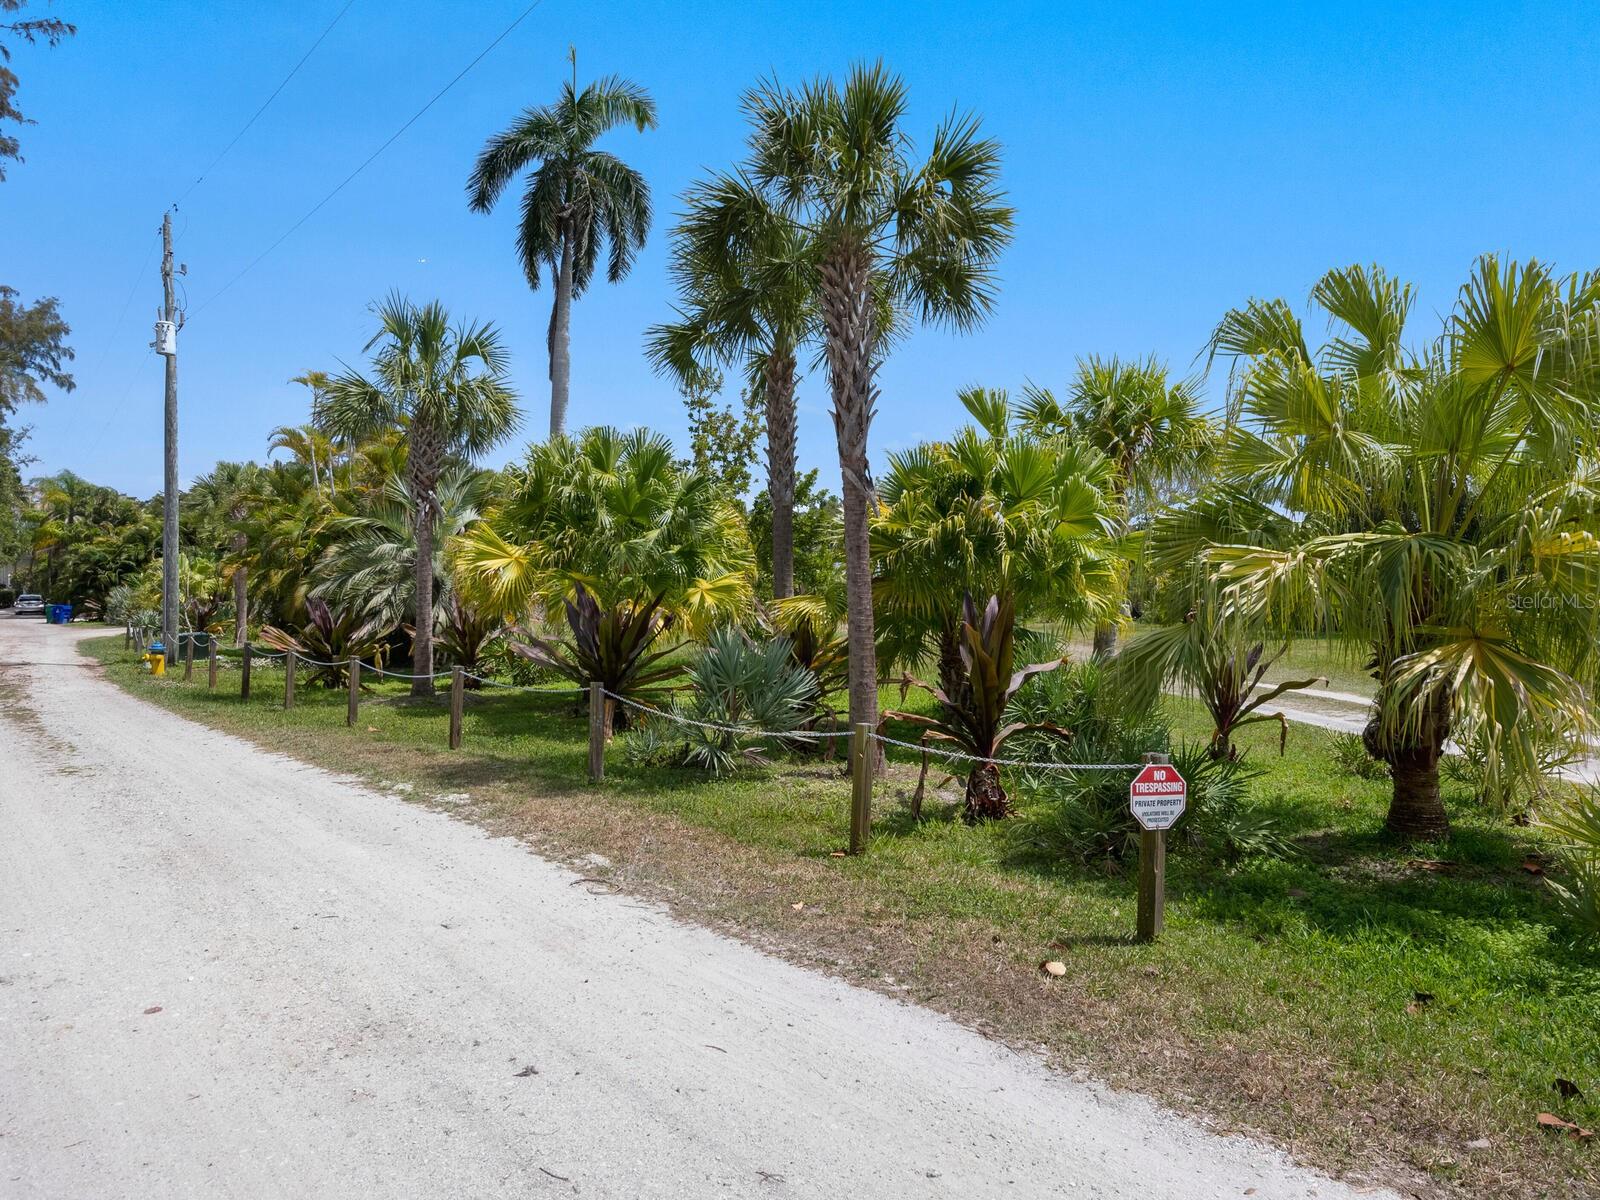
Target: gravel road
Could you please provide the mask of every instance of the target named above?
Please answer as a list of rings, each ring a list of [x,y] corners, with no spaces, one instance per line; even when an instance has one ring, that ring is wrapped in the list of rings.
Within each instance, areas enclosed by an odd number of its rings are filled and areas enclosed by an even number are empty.
[[[118,691],[73,646],[89,633],[0,616],[0,1117],[0,1194],[11,1200],[194,1197],[743,1197],[1136,1197],[1140,1200],[1371,1196],[1293,1167],[1281,1154],[1244,1139],[1218,1137],[1143,1100],[1065,1078],[938,1016],[797,968],[621,895],[591,895],[572,872],[473,827],[190,723]]]

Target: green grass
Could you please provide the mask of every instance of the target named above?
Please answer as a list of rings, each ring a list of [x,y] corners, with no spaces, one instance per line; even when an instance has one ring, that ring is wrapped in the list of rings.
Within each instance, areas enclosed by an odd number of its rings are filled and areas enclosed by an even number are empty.
[[[1456,832],[1448,845],[1403,849],[1380,835],[1388,784],[1341,773],[1326,732],[1296,725],[1280,759],[1275,728],[1254,727],[1240,740],[1262,773],[1252,793],[1296,839],[1297,856],[1225,870],[1172,854],[1165,939],[1150,948],[1129,943],[1136,903],[1132,877],[1081,863],[1019,860],[1000,827],[969,829],[955,819],[955,804],[930,796],[925,821],[912,823],[903,804],[916,775],[901,753],[878,790],[876,835],[868,856],[842,859],[849,787],[834,762],[781,763],[717,781],[687,770],[633,767],[613,749],[602,788],[585,783],[585,716],[573,701],[508,693],[473,695],[466,713],[464,750],[447,751],[443,703],[411,702],[397,682],[378,685],[354,731],[344,728],[345,694],[305,688],[293,713],[281,711],[281,671],[257,669],[253,700],[241,704],[233,672],[210,694],[198,664],[193,683],[144,677],[115,637],[84,644],[117,683],[175,711],[342,770],[417,784],[413,800],[464,791],[474,798],[455,812],[574,857],[592,850],[617,862],[617,878],[713,922],[748,930],[795,958],[948,1011],[1018,1045],[1043,1046],[1057,1059],[1289,1143],[1306,1159],[1331,1169],[1401,1178],[1411,1169],[1475,1195],[1592,1195],[1597,1148],[1539,1133],[1534,1117],[1546,1109],[1591,1128],[1600,1126],[1600,961],[1571,942],[1527,856],[1551,850],[1538,831],[1513,827],[1448,792]],[[1210,735],[1198,705],[1171,701],[1177,732],[1194,740]],[[1551,1087],[1556,1077],[1577,1081],[1589,1097],[1564,1102]],[[1036,968],[1044,957],[1066,961],[1068,977],[1046,982]],[[1492,1152],[1467,1148],[1475,1138],[1490,1138]]]

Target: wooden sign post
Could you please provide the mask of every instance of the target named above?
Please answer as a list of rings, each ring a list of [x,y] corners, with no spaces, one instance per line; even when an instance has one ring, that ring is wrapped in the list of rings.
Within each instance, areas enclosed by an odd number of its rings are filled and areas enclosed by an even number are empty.
[[[852,795],[849,844],[849,854],[858,855],[864,852],[870,840],[872,795],[875,753],[872,741],[873,727],[870,723],[857,723],[854,727],[850,749],[851,761]]]
[[[458,665],[452,668],[449,716],[449,748],[453,750],[461,748],[462,732],[464,701],[464,668]]]
[[[605,722],[606,691],[600,681],[592,681],[589,688],[589,747],[588,774],[591,781],[598,782],[604,779]]]
[[[1146,764],[1130,785],[1130,810],[1141,827],[1141,836],[1136,938],[1140,942],[1154,942],[1164,929],[1165,843],[1166,831],[1174,825],[1186,808],[1187,784],[1170,764],[1167,754],[1148,754],[1143,757]]]
[[[361,663],[359,658],[352,657],[349,661],[347,715],[347,726],[354,727],[358,722]]]

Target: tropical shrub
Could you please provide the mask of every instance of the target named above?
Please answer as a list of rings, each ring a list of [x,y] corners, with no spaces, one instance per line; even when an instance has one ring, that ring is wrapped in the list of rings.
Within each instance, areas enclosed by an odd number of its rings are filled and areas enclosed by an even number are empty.
[[[373,615],[351,608],[341,609],[336,614],[324,600],[312,596],[305,602],[305,617],[291,632],[269,625],[262,627],[258,636],[261,643],[275,651],[292,651],[308,662],[307,683],[320,683],[329,688],[348,686],[348,660],[358,659],[382,666],[385,636],[388,632]]]
[[[885,719],[898,719],[924,728],[922,743],[948,743],[959,751],[986,760],[996,758],[1009,738],[1024,731],[1054,728],[1049,724],[1012,720],[1007,709],[1027,680],[1060,667],[1063,660],[1055,659],[1014,670],[1015,611],[1011,601],[992,596],[980,616],[970,595],[966,596],[960,630],[959,669],[942,672],[954,687],[930,685],[906,676],[901,683],[901,700],[913,685],[932,695],[941,710],[938,717],[899,711],[885,712]],[[991,761],[979,761],[968,770],[963,817],[969,824],[1004,817],[1011,811],[1008,796],[1000,781],[998,767]],[[913,805],[919,802],[927,770],[927,756]]]
[[[678,723],[655,717],[648,719],[650,730],[640,745],[654,756],[702,768],[717,776],[730,773],[743,763],[764,761],[770,749],[788,744],[783,735],[802,729],[813,712],[818,686],[815,677],[794,663],[787,641],[780,637],[759,645],[734,628],[726,628],[713,632],[686,672],[687,699],[681,694],[673,700],[674,714],[704,724],[741,728],[739,732]]]
[[[1578,792],[1541,822],[1562,841],[1561,859],[1566,870],[1565,883],[1553,878],[1547,880],[1563,912],[1573,923],[1583,940],[1600,944],[1600,789],[1589,787]]]
[[[1239,729],[1254,723],[1275,721],[1280,725],[1279,754],[1283,753],[1289,726],[1284,714],[1262,711],[1285,693],[1326,682],[1318,678],[1291,680],[1263,689],[1262,682],[1269,669],[1289,650],[1289,641],[1282,641],[1270,653],[1258,630],[1222,614],[1214,604],[1201,600],[1177,624],[1147,629],[1135,636],[1116,656],[1117,670],[1129,681],[1129,693],[1142,703],[1155,703],[1163,686],[1175,686],[1198,697],[1211,717],[1214,729],[1209,748],[1215,757],[1238,757],[1232,738]]]
[[[674,649],[651,650],[672,624],[672,616],[662,613],[659,596],[641,605],[624,600],[604,609],[581,583],[573,599],[564,602],[571,638],[564,640],[538,636],[522,628],[512,632],[510,646],[514,653],[584,688],[597,681],[608,694],[605,701],[605,728],[608,738],[615,728],[625,728],[631,718],[617,699],[643,701],[668,680],[682,672],[683,664],[665,662]]]
[[[1068,857],[1117,869],[1137,859],[1141,830],[1127,806],[1130,771],[1064,770],[1032,773],[1028,789],[1036,800],[1025,809],[1008,834],[1013,855],[1050,863]],[[1271,815],[1250,801],[1249,785],[1261,772],[1240,759],[1213,756],[1208,745],[1185,743],[1172,752],[1172,763],[1188,783],[1187,809],[1169,836],[1169,848],[1230,866],[1252,857],[1282,857],[1292,853],[1292,843]],[[1080,761],[1140,761],[1136,749],[1140,737],[1127,729],[1111,731],[1111,741],[1092,748],[1096,758],[1083,757]],[[1086,740],[1073,757],[1091,749]]]
[[[692,636],[748,615],[753,601],[754,560],[740,511],[709,478],[676,462],[670,441],[645,429],[627,432],[604,427],[585,430],[576,440],[559,437],[531,448],[524,462],[505,471],[499,498],[482,520],[453,542],[451,560],[462,595],[483,611],[524,623],[536,610],[555,621],[580,587],[602,610],[649,609]]]
[[[441,607],[436,632],[437,645],[446,662],[453,666],[460,666],[470,675],[481,674],[484,656],[489,646],[505,634],[505,625],[497,618],[483,613],[452,594]],[[465,681],[465,687],[477,689],[482,686],[477,680],[469,677]]]

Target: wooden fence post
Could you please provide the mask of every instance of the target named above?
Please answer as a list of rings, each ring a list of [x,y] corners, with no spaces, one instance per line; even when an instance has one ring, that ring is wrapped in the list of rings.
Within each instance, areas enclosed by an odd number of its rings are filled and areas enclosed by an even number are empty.
[[[294,650],[290,649],[286,654],[285,666],[283,706],[285,710],[293,709],[295,702],[296,668],[297,657]]]
[[[588,772],[590,780],[596,782],[603,780],[604,773],[605,725],[605,709],[606,699],[604,687],[600,681],[592,681],[589,688],[589,755]]]
[[[1165,880],[1166,834],[1164,830],[1141,830],[1138,891],[1137,898],[1136,940],[1142,943],[1154,942],[1162,933],[1164,928],[1164,890]],[[1148,753],[1143,756],[1144,763],[1169,763],[1169,755],[1161,753]]]
[[[241,682],[240,699],[247,702],[250,697],[252,658],[252,646],[247,640],[242,650],[241,669]]]
[[[449,749],[460,749],[462,738],[463,710],[464,706],[464,668],[458,665],[452,668],[449,719]]]
[[[348,676],[349,686],[347,708],[347,726],[354,727],[358,722],[359,706],[361,659],[353,657],[349,661],[349,669]]]
[[[130,649],[132,645],[132,630],[131,621],[125,624],[125,630],[124,651]]]
[[[872,734],[873,726],[869,723],[858,723],[854,726],[850,749],[852,786],[849,845],[849,854],[856,855],[863,853],[870,839],[874,759]]]
[[[192,677],[194,658],[194,642],[195,636],[192,632],[185,640],[184,671],[184,681],[189,682]]]
[[[209,638],[208,647],[208,690],[215,690],[218,680],[218,653],[216,637]]]

